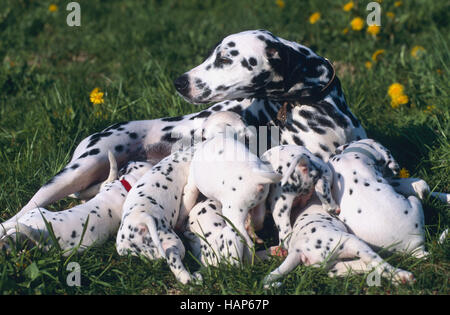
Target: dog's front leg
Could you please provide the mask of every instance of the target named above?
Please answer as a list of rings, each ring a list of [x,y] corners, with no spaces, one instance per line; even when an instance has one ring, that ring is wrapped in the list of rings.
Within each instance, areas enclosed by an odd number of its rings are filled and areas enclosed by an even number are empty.
[[[290,222],[290,218],[292,206],[294,202],[296,195],[292,193],[283,193],[280,186],[276,186],[275,190],[271,199],[271,205],[273,218],[277,229],[279,233],[279,244],[288,250],[289,241],[292,233],[292,227]]]

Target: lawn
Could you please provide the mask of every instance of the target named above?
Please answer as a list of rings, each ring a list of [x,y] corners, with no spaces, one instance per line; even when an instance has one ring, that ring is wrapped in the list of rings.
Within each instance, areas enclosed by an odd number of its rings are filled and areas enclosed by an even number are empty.
[[[19,210],[43,184],[67,164],[75,147],[83,138],[116,122],[172,116],[198,111],[199,107],[189,104],[176,95],[172,82],[174,78],[200,63],[215,43],[228,34],[250,29],[267,29],[281,37],[307,45],[334,63],[352,112],[360,119],[369,136],[378,140],[390,149],[400,164],[411,176],[424,178],[433,190],[450,192],[449,60],[450,4],[445,1],[420,0],[404,1],[381,1],[381,28],[369,34],[365,22],[358,31],[356,16],[366,20],[366,1],[355,1],[355,6],[346,12],[342,7],[348,0],[283,0],[228,0],[147,0],[107,1],[81,0],[81,27],[69,27],[66,23],[68,1],[3,0],[0,10],[0,216],[3,221]],[[322,268],[299,267],[285,278],[281,287],[264,291],[261,280],[281,262],[277,258],[251,266],[204,269],[188,254],[185,260],[190,271],[201,270],[204,284],[184,286],[176,282],[166,263],[133,257],[119,257],[111,240],[104,246],[64,258],[55,249],[45,254],[36,249],[0,254],[0,293],[8,294],[449,294],[450,258],[450,242],[437,244],[438,235],[449,225],[449,207],[428,198],[424,202],[427,250],[432,254],[422,261],[405,255],[387,257],[391,264],[413,272],[417,280],[415,284],[396,287],[384,280],[381,286],[367,286],[365,276],[330,279]],[[68,286],[66,281],[70,261],[81,265],[81,287]],[[403,104],[392,103],[387,89],[395,82],[402,84],[408,101]],[[90,103],[89,93],[97,87],[104,92],[104,104]],[[75,201],[68,198],[53,205],[49,209],[60,209],[74,205]]]

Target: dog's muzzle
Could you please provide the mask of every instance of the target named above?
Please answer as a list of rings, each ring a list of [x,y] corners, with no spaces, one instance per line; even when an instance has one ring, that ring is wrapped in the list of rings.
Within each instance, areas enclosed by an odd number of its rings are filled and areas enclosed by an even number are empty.
[[[182,95],[188,97],[189,93],[189,86],[190,88],[189,80],[189,76],[186,74],[181,75],[181,76],[174,80],[174,84],[177,91]]]

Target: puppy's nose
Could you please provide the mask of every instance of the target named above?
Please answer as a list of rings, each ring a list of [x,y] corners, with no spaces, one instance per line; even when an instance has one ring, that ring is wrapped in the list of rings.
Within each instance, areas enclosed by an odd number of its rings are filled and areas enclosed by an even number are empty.
[[[184,74],[174,80],[174,84],[176,89],[180,94],[185,95],[188,93],[189,87],[189,78],[187,74]]]

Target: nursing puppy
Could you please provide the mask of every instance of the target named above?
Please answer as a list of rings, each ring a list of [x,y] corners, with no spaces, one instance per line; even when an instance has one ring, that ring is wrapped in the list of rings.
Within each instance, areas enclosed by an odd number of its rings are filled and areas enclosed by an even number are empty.
[[[398,172],[399,166],[387,149],[377,142],[371,139],[364,139],[339,147],[335,156],[330,159],[329,164],[335,173],[333,187],[333,194],[341,209],[339,218],[357,236],[372,246],[385,248],[394,251],[406,252],[421,257],[427,254],[424,247],[424,216],[421,203],[416,196],[410,196],[406,198],[395,190],[385,176],[389,176]],[[423,185],[411,185],[419,189],[418,194],[423,195]]]
[[[276,184],[271,185],[270,192],[268,199],[276,227],[279,232],[279,238],[280,242],[287,250],[289,246],[289,238],[292,232],[290,221],[291,213],[291,208],[298,205],[305,205],[315,190],[315,192],[321,201],[325,211],[331,213],[340,212],[331,194],[331,186],[333,179],[333,175],[328,165],[309,151],[305,147],[293,145],[281,145],[273,148],[264,153],[261,157],[262,160],[270,163],[275,171],[283,176],[283,180]]]
[[[222,215],[222,207],[220,203],[212,199],[208,199],[199,203],[190,211],[188,221],[185,230],[184,235],[188,240],[193,254],[206,266],[210,265],[217,266],[220,262],[225,261],[231,264],[235,264],[242,261],[243,245],[243,241],[236,231],[227,225]]]
[[[43,246],[44,250],[48,250],[51,246],[55,246],[45,221],[50,225],[58,242],[59,247],[68,255],[72,249],[77,248],[78,252],[83,252],[87,247],[101,245],[110,237],[115,234],[120,223],[122,207],[128,194],[128,190],[137,182],[139,178],[151,168],[153,164],[146,162],[131,162],[119,171],[120,178],[118,179],[117,165],[113,154],[109,151],[110,169],[110,174],[107,180],[101,184],[99,193],[92,199],[85,203],[63,211],[52,212],[42,208],[33,209],[21,217],[15,222],[10,222],[2,225],[5,234],[1,240],[3,244],[7,246],[7,240],[10,239],[14,241],[18,238],[25,238],[35,244]]]
[[[296,216],[293,226],[293,232],[290,242],[288,255],[281,265],[264,278],[265,287],[272,285],[280,285],[275,281],[292,270],[300,264],[316,266],[323,266],[328,269],[331,269],[330,276],[338,276],[347,274],[348,272],[359,273],[369,272],[373,269],[381,276],[391,280],[395,283],[409,283],[414,281],[413,275],[409,272],[394,267],[386,262],[363,241],[348,231],[345,225],[341,221],[324,211],[321,203],[315,195],[306,207]],[[350,261],[342,261],[347,258]]]
[[[222,206],[222,215],[230,220],[226,224],[235,229],[244,237],[247,246],[245,252],[247,258],[249,254],[248,249],[252,247],[253,243],[246,229],[246,219],[251,209],[256,207],[265,201],[269,191],[269,184],[275,183],[281,180],[281,175],[275,173],[269,163],[264,163],[241,142],[225,133],[221,133],[216,135],[211,139],[199,144],[196,148],[190,172],[189,180],[185,190],[185,195],[197,196],[199,190],[206,197],[220,202]]]

